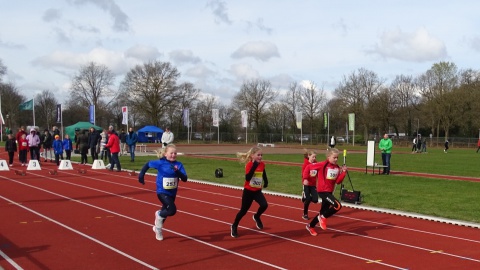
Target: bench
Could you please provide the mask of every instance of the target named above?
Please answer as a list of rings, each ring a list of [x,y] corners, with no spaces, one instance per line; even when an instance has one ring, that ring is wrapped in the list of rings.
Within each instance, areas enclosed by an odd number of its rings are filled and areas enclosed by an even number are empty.
[[[375,172],[375,168],[378,168],[378,174],[382,174],[380,172],[381,169],[388,167],[383,165],[378,164],[374,164],[372,165],[366,165],[366,169],[365,173],[367,173],[368,168],[371,167],[372,169],[372,173],[374,176]]]
[[[146,152],[146,147],[148,147],[144,144],[140,144],[136,145],[136,148],[138,148],[138,151],[141,152],[142,152],[142,148],[143,148],[143,152]],[[137,149],[136,150],[137,152]]]
[[[267,147],[275,147],[275,144],[269,143],[258,143],[257,146],[265,147],[269,146]]]

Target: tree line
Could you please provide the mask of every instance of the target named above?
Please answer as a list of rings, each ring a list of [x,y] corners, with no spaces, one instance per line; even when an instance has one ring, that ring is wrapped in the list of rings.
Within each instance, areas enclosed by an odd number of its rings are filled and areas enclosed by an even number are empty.
[[[329,89],[333,97],[327,98],[327,90],[313,82],[291,82],[287,89],[275,89],[269,80],[255,79],[244,81],[229,104],[221,104],[216,97],[205,94],[191,82],[179,82],[181,74],[170,62],[153,61],[136,66],[128,71],[119,85],[114,85],[115,75],[104,65],[92,62],[80,67],[71,82],[70,95],[63,105],[63,124],[67,125],[89,120],[89,106],[94,104],[96,111],[96,124],[100,126],[114,125],[117,129],[122,126],[122,106],[129,106],[129,126],[139,128],[145,125],[168,126],[177,134],[186,134],[187,129],[182,121],[184,109],[189,109],[190,131],[206,134],[218,131],[212,124],[212,109],[219,109],[219,130],[224,134],[231,134],[231,139],[223,135],[223,140],[236,140],[237,134],[244,134],[246,129],[241,126],[241,111],[246,109],[248,116],[248,131],[257,134],[257,141],[266,141],[266,136],[297,136],[300,132],[296,124],[296,112],[303,112],[302,134],[327,134],[324,113],[328,112],[329,134],[344,135],[347,129],[348,114],[355,113],[355,132],[364,140],[375,134],[380,135],[386,132],[414,136],[418,133],[447,138],[451,136],[476,137],[480,126],[478,114],[480,105],[480,72],[472,69],[459,70],[453,62],[435,62],[430,69],[419,75],[397,75],[389,85],[373,71],[361,68],[343,76],[335,89]],[[4,83],[2,77],[6,74],[7,68],[0,59],[0,87],[2,113],[9,116],[5,123],[12,128],[32,124],[31,112],[19,110],[19,104],[29,100],[13,83]],[[57,99],[52,89],[43,89],[35,98],[36,124],[44,129],[59,124],[55,123]],[[280,137],[273,140],[280,141]]]

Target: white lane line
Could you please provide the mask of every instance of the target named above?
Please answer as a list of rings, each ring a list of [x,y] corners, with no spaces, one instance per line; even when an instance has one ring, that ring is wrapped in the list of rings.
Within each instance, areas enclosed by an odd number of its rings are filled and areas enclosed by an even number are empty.
[[[274,237],[293,242],[299,244],[313,247],[334,253],[372,263],[380,264],[381,265],[396,269],[408,269],[393,265],[392,265],[371,259],[354,255],[352,254],[315,245],[284,237],[273,234],[263,232],[240,226],[241,228],[257,232]],[[152,225],[129,217],[97,206],[67,197],[63,195],[21,182],[14,180],[10,180],[18,183],[58,196],[64,198],[98,209],[138,222],[145,224]],[[153,203],[147,202],[140,200],[120,195],[110,192],[102,190],[68,182],[62,180],[54,179],[49,178],[49,179],[60,182],[103,193],[122,198],[142,203],[147,204],[153,205],[158,207],[158,205]],[[194,214],[189,212],[177,210],[179,212],[194,216],[205,219],[225,224],[230,224],[230,223]],[[127,185],[110,182],[112,183],[137,189],[147,190],[143,188],[132,187]],[[199,200],[194,200],[197,201],[215,205],[222,206],[218,204],[207,202]],[[164,230],[175,234],[180,235],[179,233],[170,230],[164,229]],[[268,263],[249,257],[245,257],[266,264]],[[37,175],[44,178],[48,178],[41,175]],[[110,181],[100,180],[104,182],[108,182]],[[153,191],[149,190],[148,191],[153,193]],[[203,243],[203,241],[197,240]]]
[[[331,230],[368,239],[392,244],[424,251],[431,253],[435,253],[439,250],[430,249],[389,240],[364,235],[350,232],[348,231],[338,230],[331,228]],[[233,207],[229,206],[191,198],[177,195],[177,197],[185,199],[199,202],[203,203],[231,209],[238,210],[238,207]],[[125,184],[118,183],[92,177],[86,177],[94,180],[108,183],[137,189],[143,189],[145,188],[136,187]],[[480,260],[455,254],[444,252],[440,253],[444,255],[476,262],[480,262]],[[474,240],[433,233],[432,232],[420,231],[422,233],[458,239],[459,240],[478,242]],[[267,214],[264,213],[263,215],[282,220],[304,224],[303,222],[288,219]],[[93,189],[92,188],[81,185],[71,183],[60,180],[53,178],[45,177],[52,180],[57,181],[63,182],[69,184],[78,186],[89,189]],[[360,219],[356,219],[361,221],[366,222],[387,226],[390,224],[386,224]],[[233,197],[235,196],[221,194],[216,192],[202,191],[211,194]],[[401,229],[409,229],[393,225],[389,226]],[[287,206],[279,204],[274,204],[283,207],[293,208],[291,206]],[[201,190],[196,189],[189,189],[197,192]],[[336,215],[345,218],[351,218],[346,216]],[[104,192],[106,191],[94,189],[100,192]],[[195,214],[184,212],[188,214],[195,215]],[[254,213],[252,210],[248,212]],[[112,193],[108,194],[116,195]]]
[[[36,211],[30,208],[20,204],[1,195],[0,194],[0,198],[13,204],[23,209],[41,217],[64,228],[80,235],[105,247],[115,252],[136,262],[148,268],[153,269],[159,269],[154,266],[148,264],[130,255],[125,253],[120,250],[113,247],[95,238],[81,232],[60,222],[55,220]]]
[[[20,266],[6,254],[0,250],[0,256],[4,258],[7,262],[18,270],[22,270],[24,269]],[[0,265],[0,269],[3,270],[3,269]]]
[[[122,217],[145,225],[151,226],[154,224],[147,223],[113,211],[81,201],[47,190],[21,182],[15,180],[11,180],[11,181],[48,193],[78,203]],[[24,206],[0,195],[0,199],[1,198],[42,217],[55,223],[59,225],[75,232],[87,238],[105,246],[113,250],[118,252],[123,255],[136,261],[141,262],[140,260],[135,259],[135,258],[96,239],[67,226],[48,217],[42,214],[28,208]],[[286,269],[279,266],[244,255],[209,243],[174,231],[170,230],[164,228],[163,230],[195,241],[197,242],[223,251],[249,260],[254,261],[267,266],[278,269]],[[154,205],[159,206],[156,204],[150,203],[134,199],[127,197],[104,191],[94,189],[94,190],[112,195],[123,198]],[[141,263],[148,267],[153,267],[152,269],[158,269],[156,268],[147,264]],[[86,187],[79,185],[75,185],[84,188]]]

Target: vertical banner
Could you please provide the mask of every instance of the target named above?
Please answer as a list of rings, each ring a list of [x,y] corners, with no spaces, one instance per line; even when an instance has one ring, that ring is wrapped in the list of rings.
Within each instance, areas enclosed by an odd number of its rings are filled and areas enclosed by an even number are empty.
[[[219,127],[219,110],[217,109],[212,109],[212,116],[213,124],[211,124],[215,127]]]
[[[122,124],[124,125],[128,125],[128,108],[127,106],[123,106],[122,109]]]
[[[355,131],[355,113],[351,113],[347,116],[349,116],[349,131]]]
[[[241,118],[242,126],[243,128],[247,128],[248,126],[248,115],[246,110],[242,110],[241,113]]]
[[[296,125],[298,129],[302,129],[302,122],[303,118],[302,120],[303,117],[302,112],[298,112],[294,113],[296,114]]]
[[[328,113],[324,113],[324,117],[323,115],[324,119],[324,128],[327,128],[328,126],[328,120],[329,114]]]
[[[189,127],[189,122],[190,124],[189,117],[189,109],[187,108],[188,109],[184,109],[183,112],[183,125],[187,127]]]
[[[94,105],[90,105],[89,110],[89,120],[90,118],[89,122],[95,125],[95,107]]]
[[[57,104],[56,107],[56,121],[57,123],[61,123],[62,121],[62,113],[61,104]]]

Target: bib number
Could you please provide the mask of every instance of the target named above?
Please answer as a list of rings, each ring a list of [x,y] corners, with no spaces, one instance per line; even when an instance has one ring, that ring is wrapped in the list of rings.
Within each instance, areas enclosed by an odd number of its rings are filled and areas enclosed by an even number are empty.
[[[163,188],[166,189],[175,189],[177,188],[178,178],[163,178]]]
[[[254,188],[261,188],[262,186],[263,179],[262,176],[263,172],[255,172],[254,175],[250,181],[250,186]]]
[[[329,180],[335,180],[337,178],[339,170],[337,168],[333,169],[329,168],[330,169],[327,169],[326,179]]]

